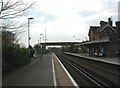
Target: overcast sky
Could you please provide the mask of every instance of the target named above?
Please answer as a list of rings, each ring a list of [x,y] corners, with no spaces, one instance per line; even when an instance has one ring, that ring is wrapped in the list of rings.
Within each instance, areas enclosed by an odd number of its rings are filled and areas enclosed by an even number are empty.
[[[120,0],[36,0],[36,3],[32,9],[30,10],[30,14],[26,17],[20,18],[26,22],[28,17],[34,17],[34,20],[31,20],[30,28],[31,42],[32,46],[37,43],[38,43],[38,40],[40,40],[40,34],[45,34],[45,19],[46,21],[46,25],[47,41],[74,41],[73,35],[76,39],[80,39],[80,41],[86,40],[85,39],[86,36],[87,38],[89,29],[90,26],[99,25],[100,20],[102,20],[107,21],[108,17],[110,17],[112,16],[113,23],[114,25],[116,20],[117,21],[118,16],[117,18],[118,2]],[[20,34],[21,40],[21,42],[27,45],[27,29],[26,27],[26,32],[21,35]],[[35,0],[27,0],[25,1],[29,3],[35,1]],[[26,0],[22,0],[24,1]]]

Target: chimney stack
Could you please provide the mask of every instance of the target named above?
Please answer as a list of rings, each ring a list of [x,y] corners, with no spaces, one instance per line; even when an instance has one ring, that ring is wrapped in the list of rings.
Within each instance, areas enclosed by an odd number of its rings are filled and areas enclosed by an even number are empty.
[[[108,23],[104,21],[100,21],[100,26],[102,27]]]
[[[110,17],[108,19],[108,23],[111,27],[112,25],[112,21]]]

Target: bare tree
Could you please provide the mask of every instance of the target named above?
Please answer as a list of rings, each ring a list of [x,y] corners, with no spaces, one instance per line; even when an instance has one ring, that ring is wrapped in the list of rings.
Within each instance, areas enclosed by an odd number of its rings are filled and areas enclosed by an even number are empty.
[[[24,15],[24,13],[25,15],[27,11],[32,7],[34,3],[30,4],[25,3],[21,0],[15,1],[14,2],[11,0],[1,0],[1,6],[0,15],[0,19],[7,19],[19,17]]]
[[[22,17],[23,16],[27,14],[29,10],[35,3],[28,4],[24,2],[21,0],[16,0],[18,1],[14,0],[1,0],[1,3],[0,8],[1,6],[0,13],[0,20],[2,20],[2,26],[0,26],[2,29],[18,29],[25,26],[24,24],[19,24],[17,21],[16,23],[16,18]],[[15,20],[10,20],[13,19]]]
[[[0,25],[0,29],[5,30],[7,30],[15,33],[16,35],[25,31],[24,28],[26,25],[25,23],[21,23],[17,22],[17,18],[19,18],[25,15],[27,15],[27,14],[29,10],[35,3],[34,2],[30,4],[23,2],[23,0],[1,0],[0,5],[1,3],[0,8],[0,20],[2,20],[2,24]]]

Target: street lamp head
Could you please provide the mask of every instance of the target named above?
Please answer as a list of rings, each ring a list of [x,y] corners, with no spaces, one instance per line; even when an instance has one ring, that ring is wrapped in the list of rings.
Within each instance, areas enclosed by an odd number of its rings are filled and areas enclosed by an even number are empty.
[[[39,34],[42,36],[44,34]]]
[[[32,37],[29,37],[29,41],[31,38]]]
[[[27,18],[30,19],[35,19],[33,17],[29,17],[31,18]]]

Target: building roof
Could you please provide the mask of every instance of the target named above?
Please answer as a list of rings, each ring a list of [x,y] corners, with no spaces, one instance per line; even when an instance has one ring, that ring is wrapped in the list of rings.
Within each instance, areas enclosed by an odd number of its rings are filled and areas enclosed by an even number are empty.
[[[86,45],[91,44],[104,43],[109,42],[109,39],[105,39],[107,40],[97,40],[86,42],[79,44],[75,44],[78,45]]]
[[[90,31],[92,31],[93,34],[95,34],[99,32],[101,32],[107,27],[111,28],[114,32],[118,32],[116,31],[116,27],[115,26],[111,26],[108,24],[105,25],[101,27],[102,26],[90,26],[89,32],[88,33],[88,37],[90,35]]]
[[[116,27],[112,27],[108,24],[104,26],[100,31],[101,33],[105,28],[109,27],[110,28],[115,32],[117,32],[116,29]]]
[[[88,36],[90,35],[90,31],[94,32],[92,33],[94,34],[98,29],[99,31],[100,26],[90,26],[90,27],[89,31]]]

